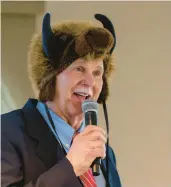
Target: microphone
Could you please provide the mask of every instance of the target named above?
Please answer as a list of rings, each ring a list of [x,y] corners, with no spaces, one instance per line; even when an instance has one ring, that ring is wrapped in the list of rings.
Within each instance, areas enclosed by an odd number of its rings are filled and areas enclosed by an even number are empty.
[[[97,112],[98,114],[98,103],[96,101],[90,100],[85,100],[82,104],[82,110],[84,114],[85,117],[84,120],[86,126],[89,125],[97,125],[98,123]],[[93,176],[99,176],[100,174],[100,170],[101,160],[99,157],[97,158],[93,161],[92,166],[91,164]]]

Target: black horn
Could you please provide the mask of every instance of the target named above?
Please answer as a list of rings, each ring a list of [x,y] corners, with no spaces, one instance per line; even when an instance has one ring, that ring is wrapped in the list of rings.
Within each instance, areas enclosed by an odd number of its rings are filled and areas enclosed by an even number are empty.
[[[46,13],[43,19],[42,30],[42,39],[43,49],[45,53],[48,58],[51,58],[50,50],[49,47],[50,49],[49,45],[51,40],[53,39],[54,35],[54,34],[51,28],[50,21],[50,14],[48,13]]]
[[[112,53],[116,45],[116,37],[114,27],[112,23],[109,19],[109,17],[108,19],[105,15],[99,14],[95,14],[95,18],[100,21],[103,25],[103,27],[110,31],[112,34],[114,38],[114,44],[110,51],[110,55]]]

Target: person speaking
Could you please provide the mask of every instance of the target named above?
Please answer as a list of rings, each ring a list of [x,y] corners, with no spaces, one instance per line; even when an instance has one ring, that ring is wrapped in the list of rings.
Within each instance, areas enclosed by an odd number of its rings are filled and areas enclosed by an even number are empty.
[[[116,38],[114,29],[110,20],[104,15],[96,13],[95,18],[102,23],[103,27],[99,27],[89,22],[76,22],[72,21],[64,22],[51,26],[50,19],[50,14],[46,13],[43,19],[42,28],[42,33],[35,34],[32,39],[29,47],[28,58],[28,73],[36,96],[34,100],[30,98],[22,108],[2,115],[1,118],[1,128],[2,132],[1,145],[1,181],[2,187],[18,187],[22,186],[27,187],[121,187],[120,178],[116,166],[116,161],[113,149],[109,146],[108,133],[98,125],[98,105],[102,104],[104,108],[104,112],[108,129],[107,111],[105,102],[109,94],[108,79],[114,67],[112,54],[116,44]]]

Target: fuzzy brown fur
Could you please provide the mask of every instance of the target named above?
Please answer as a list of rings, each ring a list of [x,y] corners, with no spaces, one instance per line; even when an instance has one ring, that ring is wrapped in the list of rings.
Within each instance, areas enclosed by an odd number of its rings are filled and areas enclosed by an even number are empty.
[[[103,87],[97,103],[101,103],[106,100],[109,94],[108,83],[108,79],[110,74],[114,68],[114,63],[112,57],[109,53],[114,41],[110,32],[104,28],[96,27],[89,22],[65,22],[52,27],[54,34],[63,33],[63,40],[65,40],[66,36],[71,35],[74,37],[75,46],[73,47],[80,58],[87,60],[93,60],[98,58],[103,59],[104,63]],[[36,34],[32,39],[29,49],[28,58],[28,69],[29,77],[32,83],[33,89],[35,93],[37,98],[41,101],[53,100],[55,94],[56,76],[71,64],[75,59],[69,56],[68,55],[70,48],[73,43],[68,44],[67,48],[64,50],[62,58],[57,62],[60,66],[54,66],[54,61],[46,57],[42,47],[42,34]],[[101,47],[96,47],[99,45]]]

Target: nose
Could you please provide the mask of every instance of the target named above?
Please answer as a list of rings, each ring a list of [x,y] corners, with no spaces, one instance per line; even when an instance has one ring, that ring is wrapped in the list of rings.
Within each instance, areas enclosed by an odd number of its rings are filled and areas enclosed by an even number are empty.
[[[92,74],[92,73],[87,72],[84,77],[84,83],[86,86],[93,87],[95,84],[95,80],[93,75]]]

